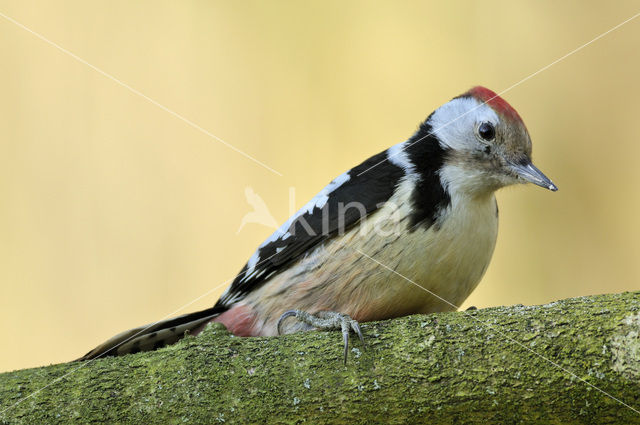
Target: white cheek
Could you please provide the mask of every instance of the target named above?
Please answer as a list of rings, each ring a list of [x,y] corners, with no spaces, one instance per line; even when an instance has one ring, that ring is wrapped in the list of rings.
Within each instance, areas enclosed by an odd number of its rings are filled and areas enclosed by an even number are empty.
[[[475,133],[475,128],[478,123],[487,121],[497,125],[499,121],[497,114],[487,105],[480,102],[473,98],[456,98],[445,104],[436,110],[430,118],[429,123],[432,127],[432,131],[438,138],[443,146],[457,150],[468,150],[481,148],[481,144],[477,139]]]
[[[463,193],[471,193],[483,189],[486,184],[483,174],[481,171],[455,165],[445,165],[439,172],[442,185],[452,194]]]

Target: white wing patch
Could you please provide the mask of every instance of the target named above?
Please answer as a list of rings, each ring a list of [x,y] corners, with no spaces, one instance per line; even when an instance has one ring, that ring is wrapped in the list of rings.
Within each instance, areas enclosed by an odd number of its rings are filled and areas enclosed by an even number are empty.
[[[313,198],[295,214],[288,220],[289,224],[299,217],[301,215],[305,213],[309,214],[316,208],[322,209],[329,199],[330,194],[345,183],[350,180],[350,176],[348,172],[346,172],[337,177],[326,186]]]
[[[411,162],[405,149],[407,142],[405,141],[392,146],[387,151],[387,159],[393,164],[403,169],[408,174],[413,174],[415,170],[414,164]]]
[[[256,273],[256,268],[261,261],[259,253],[260,249],[277,240],[285,240],[291,236],[288,230],[292,224],[301,216],[305,214],[310,214],[316,208],[322,209],[328,201],[331,193],[351,179],[349,172],[345,172],[334,179],[326,186],[312,199],[294,214],[263,242],[253,254],[247,263],[247,270],[239,282],[243,282],[260,275]],[[285,249],[285,247],[276,248],[276,254]]]
[[[248,272],[250,270],[253,270],[258,262],[259,258],[258,251],[256,250],[252,256],[250,258],[247,263]]]

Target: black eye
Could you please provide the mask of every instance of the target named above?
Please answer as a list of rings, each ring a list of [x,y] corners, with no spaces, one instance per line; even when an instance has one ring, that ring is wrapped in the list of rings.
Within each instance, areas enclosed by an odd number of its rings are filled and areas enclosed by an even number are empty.
[[[488,122],[483,122],[478,128],[478,133],[481,138],[486,141],[492,141],[495,137],[495,130],[494,125]]]

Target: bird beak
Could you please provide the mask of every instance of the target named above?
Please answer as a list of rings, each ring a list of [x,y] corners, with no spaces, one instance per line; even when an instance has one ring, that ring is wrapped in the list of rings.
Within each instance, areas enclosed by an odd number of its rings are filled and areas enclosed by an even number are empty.
[[[529,161],[523,163],[511,163],[509,164],[512,170],[520,177],[526,181],[534,184],[548,189],[554,192],[558,190],[557,186],[546,176],[536,167]]]

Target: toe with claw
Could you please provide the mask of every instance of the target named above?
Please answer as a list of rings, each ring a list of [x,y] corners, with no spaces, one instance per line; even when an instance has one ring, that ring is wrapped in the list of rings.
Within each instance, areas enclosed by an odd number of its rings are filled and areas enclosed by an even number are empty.
[[[347,360],[349,343],[349,336],[351,331],[355,332],[358,336],[364,347],[366,349],[365,341],[358,322],[348,315],[336,312],[328,311],[322,311],[315,314],[311,314],[301,310],[289,310],[282,314],[277,324],[278,334],[282,334],[282,324],[284,320],[290,317],[294,317],[301,322],[305,323],[319,329],[329,330],[340,329],[342,332],[344,344],[344,363],[346,364]]]

